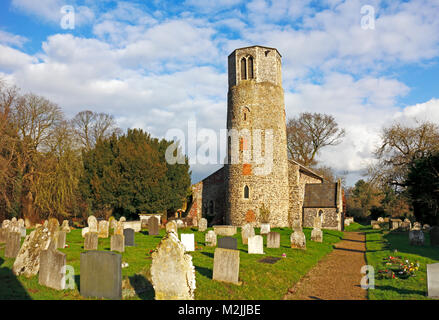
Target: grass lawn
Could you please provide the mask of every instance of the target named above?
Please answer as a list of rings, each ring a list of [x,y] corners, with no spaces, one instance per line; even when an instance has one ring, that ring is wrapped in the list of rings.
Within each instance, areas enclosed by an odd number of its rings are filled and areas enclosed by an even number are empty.
[[[366,232],[366,241],[367,251],[366,255],[367,263],[375,268],[375,289],[368,290],[368,298],[372,300],[416,300],[427,299],[427,282],[426,265],[439,262],[439,248],[430,246],[429,234],[425,232],[425,246],[409,246],[408,232],[392,232],[390,233],[386,230],[374,230],[369,226],[360,226],[356,230]],[[378,271],[386,268],[384,259],[390,256],[395,256],[400,257],[414,263],[419,262],[420,266],[415,277],[410,277],[407,279],[377,279]]]
[[[179,233],[195,233],[196,246],[202,249],[191,253],[196,271],[196,284],[195,299],[200,300],[227,300],[231,299],[242,300],[277,300],[282,299],[288,289],[310,270],[319,260],[333,250],[333,244],[341,240],[343,233],[338,231],[324,230],[324,243],[318,243],[310,241],[311,229],[303,229],[307,239],[307,251],[291,249],[289,239],[291,230],[286,228],[275,228],[271,230],[281,233],[281,241],[279,249],[264,248],[265,255],[247,255],[247,245],[242,245],[240,229],[235,236],[238,240],[238,250],[240,250],[240,279],[242,286],[212,281],[214,247],[204,247],[204,236],[206,232],[199,232],[192,228],[179,229]],[[38,275],[28,279],[23,276],[15,277],[11,271],[14,259],[4,259],[4,244],[0,244],[0,299],[83,299],[79,293],[80,254],[83,250],[83,241],[80,228],[67,234],[67,243],[70,247],[59,250],[67,254],[67,264],[73,266],[75,274],[76,289],[59,291],[38,285]],[[154,250],[166,232],[163,228],[158,236],[149,236],[147,230],[135,234],[136,247],[126,247],[121,260],[128,263],[128,268],[122,268],[124,299],[154,299],[154,291],[150,282],[149,271],[151,264],[150,250]],[[269,256],[274,257],[281,257],[283,252],[288,256],[272,264],[257,262],[262,258]],[[99,239],[99,250],[110,251],[110,239]],[[264,236],[264,246],[266,245],[266,236]],[[260,229],[255,229],[257,235]]]

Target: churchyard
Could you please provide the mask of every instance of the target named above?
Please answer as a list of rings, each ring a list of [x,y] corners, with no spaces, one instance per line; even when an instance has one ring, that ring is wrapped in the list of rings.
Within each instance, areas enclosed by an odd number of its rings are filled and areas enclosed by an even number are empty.
[[[178,239],[183,234],[194,234],[194,251],[185,252],[192,257],[192,262],[195,268],[196,287],[194,296],[195,300],[221,300],[238,299],[247,300],[268,299],[281,300],[289,288],[302,277],[326,255],[333,250],[332,245],[341,240],[343,232],[323,230],[323,243],[310,241],[312,229],[303,229],[307,241],[305,250],[291,248],[290,237],[292,230],[288,228],[275,228],[270,231],[279,233],[280,240],[278,248],[267,248],[267,235],[262,235],[263,243],[263,254],[248,254],[248,245],[242,244],[241,227],[232,237],[236,242],[236,248],[239,253],[239,284],[234,284],[213,280],[215,246],[207,246],[205,235],[214,228],[208,228],[204,231],[198,231],[197,227],[178,228]],[[56,290],[39,284],[39,275],[28,278],[22,275],[16,277],[12,272],[14,258],[5,258],[5,244],[0,244],[0,277],[2,284],[0,288],[0,299],[37,299],[60,300],[65,299],[76,300],[97,298],[86,298],[82,296],[79,288],[81,284],[81,253],[85,252],[81,229],[72,229],[66,236],[66,248],[61,248],[57,251],[64,253],[66,258],[66,264],[73,267],[75,289]],[[134,233],[134,246],[124,246],[124,252],[113,252],[121,255],[122,267],[122,295],[124,300],[138,299],[153,300],[155,292],[152,286],[150,269],[152,264],[152,254],[166,233],[166,228],[161,228],[158,235],[149,235],[146,229]],[[108,238],[98,238],[98,250],[104,252],[111,252],[111,237],[114,232],[110,227],[110,233]],[[270,241],[271,246],[276,246],[278,235],[270,234],[274,241]],[[260,235],[260,229],[254,228],[255,236]],[[227,237],[218,235],[218,240]],[[27,230],[28,235],[33,230]]]

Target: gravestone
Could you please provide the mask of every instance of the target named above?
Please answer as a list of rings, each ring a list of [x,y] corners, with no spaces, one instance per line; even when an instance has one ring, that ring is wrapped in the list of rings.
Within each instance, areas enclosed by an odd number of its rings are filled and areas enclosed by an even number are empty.
[[[177,223],[173,220],[169,221],[166,225],[166,232],[175,232],[177,235],[178,229]]]
[[[219,238],[217,242],[218,244],[218,248],[230,249],[235,250],[237,249],[237,239],[232,237],[221,237],[223,238]]]
[[[241,233],[242,243],[244,244],[248,244],[248,238],[255,236],[255,232],[253,227],[250,223],[246,223],[241,229]]]
[[[280,248],[280,233],[276,232],[270,232],[267,236],[267,248]]]
[[[306,250],[306,239],[305,235],[302,230],[297,229],[290,235],[291,248],[300,249]]]
[[[39,284],[45,286],[58,290],[64,290],[66,281],[65,277],[66,267],[66,254],[60,252],[57,250],[50,249],[41,251],[40,256]]]
[[[113,216],[110,216],[109,220],[108,218],[109,227],[110,229],[114,229],[116,226],[117,221]]]
[[[98,226],[98,237],[101,238],[108,238],[109,234],[109,225],[108,221],[104,220],[100,220]]]
[[[217,244],[217,237],[214,231],[213,230],[209,230],[206,234],[205,236],[205,240],[206,246],[208,246],[215,247]]]
[[[85,238],[85,236],[89,231],[89,227],[84,227],[86,228],[82,228],[81,233],[83,238]]]
[[[8,258],[16,258],[18,254],[20,249],[21,239],[21,233],[17,232],[9,231],[7,233],[5,249],[5,257]]]
[[[157,217],[153,216],[149,218],[148,223],[148,234],[151,235],[159,235],[159,222]]]
[[[260,234],[263,235],[268,234],[270,231],[270,224],[268,223],[261,223],[260,228]]]
[[[60,231],[58,232],[57,245],[57,249],[61,249],[65,248],[66,242],[66,231]]]
[[[112,236],[111,237],[111,251],[113,251],[124,252],[125,244],[125,240],[123,235],[116,234]]]
[[[11,221],[9,225],[8,230],[10,232],[19,232],[21,231],[19,225],[19,224],[16,218],[14,216]]]
[[[0,244],[2,243],[6,243],[7,233],[7,229],[0,228]]]
[[[439,298],[439,263],[435,263],[433,264],[427,264],[427,279],[428,297],[431,298]]]
[[[52,237],[55,237],[57,231],[59,231],[60,227],[59,222],[58,220],[54,218],[50,218],[48,221],[48,225],[47,227],[50,233],[51,238]]]
[[[418,222],[414,222],[412,229],[413,230],[422,230],[422,224]]]
[[[181,234],[180,237],[181,237],[181,241],[186,251],[195,251],[194,234]]]
[[[122,255],[113,252],[103,251],[89,251],[87,252],[82,252],[80,258],[80,294],[84,297],[91,297],[111,299],[122,299]]]
[[[238,250],[233,250],[221,248],[216,248],[214,254],[214,258],[213,275],[212,279],[214,280],[236,284],[240,283],[239,282],[239,272],[240,258]]]
[[[390,219],[390,229],[392,230],[396,230],[400,228],[402,223],[402,220],[400,219]]]
[[[420,230],[414,230],[414,229],[409,231],[409,241],[410,245],[415,246],[423,246],[424,244],[424,233]]]
[[[114,235],[123,235],[124,229],[124,223],[123,221],[120,221],[116,222],[116,223],[114,231]]]
[[[3,219],[2,225],[2,229],[9,229],[10,220],[6,219],[4,221]]]
[[[126,222],[126,218],[123,216],[121,217],[120,217],[119,221],[122,222]]]
[[[263,237],[260,235],[255,235],[255,236],[248,238],[248,253],[251,254],[264,254],[263,249]]]
[[[158,246],[156,251],[152,252],[152,264],[150,270],[152,282],[155,292],[155,300],[194,300],[194,292],[196,287],[195,278],[195,269],[193,265],[191,255],[185,253],[185,249],[183,245],[178,239],[177,234],[173,232],[169,232],[161,241]]]
[[[236,226],[226,225],[215,225],[214,227],[213,225],[213,229],[217,235],[224,236],[231,236],[235,235],[237,231],[237,227]]]
[[[176,219],[178,220],[175,220],[177,224],[178,229],[179,228],[183,228],[185,227],[185,223],[180,219]]]
[[[198,223],[198,231],[202,232],[206,231],[208,224],[207,219],[203,218],[202,217]]]
[[[93,232],[98,233],[98,224],[97,220],[95,216],[92,215],[88,217],[87,221],[89,229],[89,232]]]
[[[20,232],[22,238],[26,237],[27,232],[25,227],[21,227]]]
[[[40,254],[42,250],[46,250],[48,248],[50,241],[49,231],[47,227],[43,226],[39,226],[29,234],[26,236],[18,254],[13,265],[12,270],[15,276],[23,275],[28,278],[37,274],[39,270],[40,264]]]
[[[61,231],[63,231],[67,233],[70,233],[71,229],[70,231],[69,221],[68,220],[64,220],[62,223],[61,227]]]
[[[126,229],[124,229],[124,235],[123,233],[124,239],[124,245],[127,246],[135,246],[135,233],[134,229],[128,228]]]
[[[439,246],[439,228],[438,226],[434,226],[430,228],[430,240],[431,246]]]
[[[84,241],[84,250],[97,250],[98,248],[98,233],[96,232],[90,232],[86,233]]]
[[[409,219],[407,222],[407,219],[401,223],[400,228],[403,231],[409,231],[411,228],[411,223]]]

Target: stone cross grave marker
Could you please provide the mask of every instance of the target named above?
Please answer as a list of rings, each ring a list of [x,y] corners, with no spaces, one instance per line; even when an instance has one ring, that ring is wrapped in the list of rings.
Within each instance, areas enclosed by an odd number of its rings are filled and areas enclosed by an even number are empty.
[[[428,293],[428,297],[433,298],[439,298],[439,263],[436,263],[432,264],[427,264],[427,281]]]
[[[202,217],[198,223],[198,231],[202,232],[206,231],[208,224],[207,219],[203,218]]]
[[[135,246],[135,233],[134,229],[128,228],[126,229],[124,229],[124,245],[127,246]]]
[[[161,241],[158,246],[156,251],[152,252],[152,264],[150,269],[152,282],[155,292],[155,300],[193,300],[196,286],[195,271],[192,261],[191,255],[185,253],[185,249],[183,245],[179,240],[177,234],[173,232],[169,232]]]
[[[149,218],[148,223],[148,234],[151,235],[159,235],[159,222],[157,217],[153,216]]]
[[[39,284],[58,290],[64,290],[66,281],[65,277],[66,267],[66,254],[62,253],[57,250],[50,249],[41,251],[40,256]]]
[[[125,240],[123,235],[115,234],[112,236],[111,237],[111,251],[113,251],[124,252],[125,246]]]
[[[276,232],[270,232],[267,236],[267,248],[280,248],[280,233]]]
[[[205,238],[206,247],[207,246],[215,247],[217,244],[217,237],[216,233],[212,230],[210,230],[206,233]]]
[[[84,245],[84,250],[97,250],[98,248],[98,233],[96,232],[89,232],[85,234]]]
[[[217,240],[218,246],[218,248],[222,248],[236,250],[237,248],[237,239],[232,237],[222,237]]]
[[[91,297],[111,299],[122,299],[122,255],[113,252],[103,251],[89,251],[87,252],[82,252],[80,258],[80,294],[85,297]]]
[[[246,223],[241,229],[241,233],[242,243],[244,244],[248,244],[248,238],[255,236],[255,232],[253,227],[250,223]]]
[[[239,284],[239,274],[240,256],[238,250],[233,250],[222,248],[216,248],[214,253],[213,280],[227,282],[235,284]]]
[[[254,236],[249,238],[248,241],[248,253],[251,254],[264,254],[263,249],[263,237],[260,235],[256,235]]]
[[[195,251],[194,234],[192,233],[190,234],[182,234],[180,235],[181,239],[181,241],[186,251]]]

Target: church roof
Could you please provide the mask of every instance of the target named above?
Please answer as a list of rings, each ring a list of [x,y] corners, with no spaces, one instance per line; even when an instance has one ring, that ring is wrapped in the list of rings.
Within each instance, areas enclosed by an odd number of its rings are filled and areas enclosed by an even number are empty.
[[[313,176],[322,180],[323,182],[324,178],[322,176],[316,173],[309,168],[292,159],[288,159],[289,161],[290,162],[294,164],[299,166],[300,171],[301,171],[309,175]]]
[[[306,208],[330,208],[337,207],[337,183],[323,183],[319,184],[305,184],[305,191],[303,207]]]
[[[278,50],[276,48],[264,46],[258,45],[252,45],[254,46],[249,46],[235,49],[229,56],[233,54],[236,50],[240,50],[245,49],[257,47],[262,48],[273,50],[274,50],[278,53],[281,58],[282,56]]]

